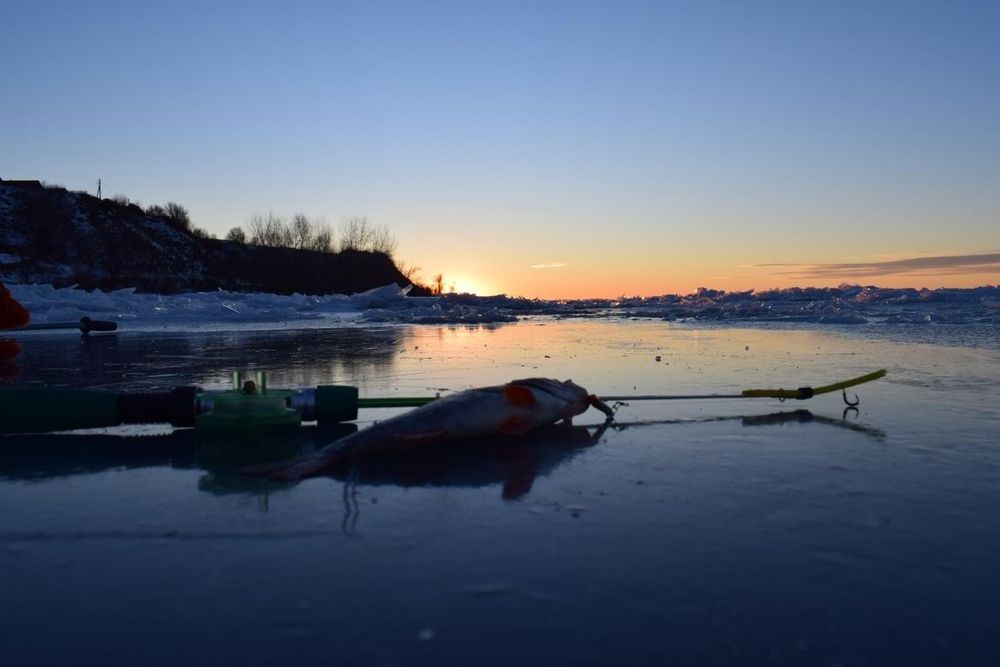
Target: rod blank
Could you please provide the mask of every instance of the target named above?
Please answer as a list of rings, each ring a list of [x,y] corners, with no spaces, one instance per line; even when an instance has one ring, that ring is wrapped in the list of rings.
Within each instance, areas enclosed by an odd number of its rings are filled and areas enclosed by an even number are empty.
[[[54,330],[77,329],[84,334],[99,331],[107,332],[117,330],[117,323],[108,321],[94,320],[88,317],[83,317],[77,322],[68,322],[46,323],[31,324],[21,327],[15,330]]]

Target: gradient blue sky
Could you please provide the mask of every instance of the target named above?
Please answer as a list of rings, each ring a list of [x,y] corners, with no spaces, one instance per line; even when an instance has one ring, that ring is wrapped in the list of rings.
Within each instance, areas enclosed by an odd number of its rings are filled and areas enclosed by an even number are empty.
[[[1000,2],[913,2],[699,2],[125,3],[8,2],[0,20],[0,178],[37,178],[92,192],[101,177],[105,195],[122,194],[146,204],[176,201],[188,206],[197,225],[221,235],[256,211],[321,216],[335,225],[346,216],[365,215],[396,233],[400,257],[470,289],[539,296],[605,296],[686,291],[702,285],[728,289],[842,282],[857,262],[863,283],[926,286],[1000,283],[1000,21]],[[963,255],[994,257],[978,264]]]

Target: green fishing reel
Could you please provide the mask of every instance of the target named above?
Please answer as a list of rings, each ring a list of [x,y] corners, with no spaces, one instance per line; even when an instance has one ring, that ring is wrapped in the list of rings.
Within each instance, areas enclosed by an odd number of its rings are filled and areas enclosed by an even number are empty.
[[[254,379],[243,380],[239,371],[232,374],[232,389],[225,391],[202,391],[197,394],[195,410],[195,426],[200,430],[219,432],[274,430],[296,427],[303,421],[301,412],[290,407],[288,403],[295,392],[287,390],[268,390],[264,372],[257,372]]]
[[[320,423],[336,423],[357,420],[359,399],[357,387],[337,385],[327,385],[311,389],[294,390],[284,389],[268,389],[264,372],[258,371],[253,379],[244,380],[239,372],[233,372],[231,389],[227,391],[203,391],[197,394],[195,425],[198,429],[219,432],[272,430],[299,426],[304,421],[316,421]]]

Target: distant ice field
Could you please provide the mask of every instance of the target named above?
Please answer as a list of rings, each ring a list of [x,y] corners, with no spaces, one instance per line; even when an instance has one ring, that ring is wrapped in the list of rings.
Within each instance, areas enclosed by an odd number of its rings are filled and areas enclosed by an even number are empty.
[[[997,349],[1000,344],[1000,287],[988,286],[970,289],[896,289],[845,285],[835,288],[794,288],[756,292],[727,292],[703,289],[693,294],[564,301],[447,293],[438,297],[410,297],[407,289],[389,285],[351,295],[284,295],[219,291],[165,295],[137,293],[132,287],[108,292],[47,285],[9,285],[13,295],[31,311],[33,324],[74,322],[85,316],[118,323],[120,331],[259,330],[293,328],[305,329],[384,324],[494,324],[535,317],[604,319],[611,318],[657,320],[708,327],[739,325],[765,328],[812,327],[849,330],[855,335],[884,339]]]

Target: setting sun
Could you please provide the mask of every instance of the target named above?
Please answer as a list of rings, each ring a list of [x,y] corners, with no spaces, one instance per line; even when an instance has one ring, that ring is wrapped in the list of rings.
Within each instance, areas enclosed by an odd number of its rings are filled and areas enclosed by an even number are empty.
[[[494,294],[496,292],[488,284],[478,279],[468,277],[464,275],[458,275],[450,276],[446,272],[444,275],[444,287],[446,292],[463,293],[475,294],[481,296]]]

